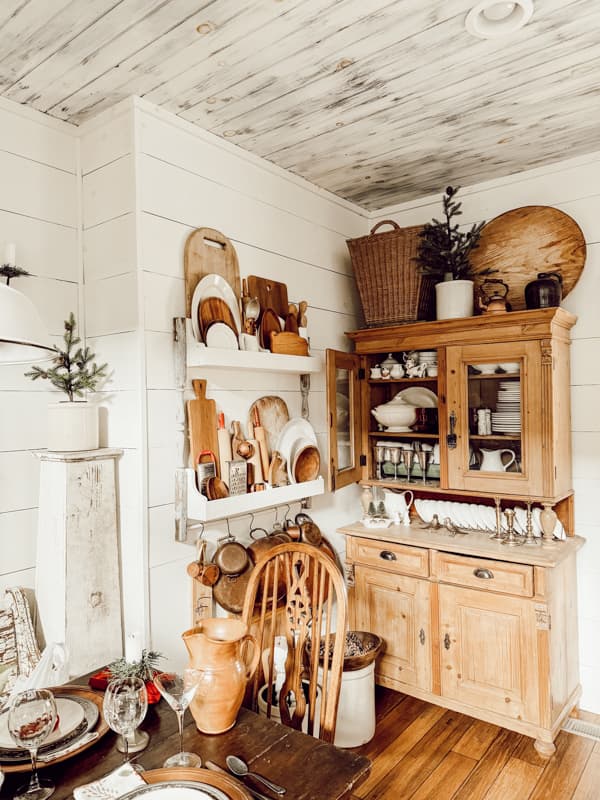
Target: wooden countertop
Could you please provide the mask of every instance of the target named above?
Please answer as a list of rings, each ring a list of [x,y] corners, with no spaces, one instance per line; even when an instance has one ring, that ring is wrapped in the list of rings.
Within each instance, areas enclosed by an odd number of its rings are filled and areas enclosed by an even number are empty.
[[[338,528],[338,533],[377,541],[401,544],[436,550],[516,563],[524,563],[544,567],[554,567],[582,547],[586,543],[584,538],[576,536],[563,540],[537,545],[508,546],[490,538],[490,534],[473,532],[469,534],[452,536],[444,529],[436,531],[420,527],[420,524],[406,525],[393,525],[387,528],[367,528],[359,522]]]

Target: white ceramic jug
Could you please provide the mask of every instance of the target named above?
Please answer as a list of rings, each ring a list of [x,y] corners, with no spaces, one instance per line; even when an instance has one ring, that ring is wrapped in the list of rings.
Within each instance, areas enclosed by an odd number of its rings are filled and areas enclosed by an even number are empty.
[[[481,448],[482,459],[481,462],[480,471],[492,471],[497,472],[506,471],[515,461],[516,456],[515,452],[507,448],[495,449],[487,449]],[[509,453],[511,457],[505,464],[502,460],[502,454]]]
[[[413,493],[409,490],[402,492],[394,492],[390,490],[384,489],[384,502],[387,513],[392,519],[395,524],[410,524],[410,519],[409,510],[413,500]],[[408,495],[411,499],[406,499]]]

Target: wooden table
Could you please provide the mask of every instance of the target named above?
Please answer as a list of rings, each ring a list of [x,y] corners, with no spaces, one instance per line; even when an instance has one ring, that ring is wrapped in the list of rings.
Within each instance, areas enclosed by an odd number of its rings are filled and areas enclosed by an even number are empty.
[[[209,760],[225,768],[225,756],[230,753],[243,757],[253,769],[287,788],[285,800],[341,800],[349,797],[355,787],[368,776],[371,764],[369,760],[348,750],[340,749],[258,715],[242,708],[235,726],[228,732],[218,735],[199,734],[189,711],[185,717],[184,747],[202,756],[203,763]],[[54,766],[44,766],[39,772],[53,778],[57,786],[52,800],[71,798],[73,788],[104,776],[120,764],[124,756],[115,749],[116,736],[110,731],[87,750]],[[160,768],[167,757],[178,751],[179,743],[175,714],[162,699],[158,704],[151,706],[141,727],[150,734],[150,744],[135,759],[147,769]],[[7,774],[0,797],[12,798],[16,788],[28,780],[30,772]],[[270,796],[267,790],[247,779],[247,788],[255,788]]]

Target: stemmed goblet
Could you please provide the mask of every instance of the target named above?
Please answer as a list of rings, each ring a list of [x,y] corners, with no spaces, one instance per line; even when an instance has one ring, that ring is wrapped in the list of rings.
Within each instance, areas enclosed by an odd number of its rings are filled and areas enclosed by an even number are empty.
[[[402,460],[406,470],[407,478],[406,482],[411,484],[411,472],[414,455],[414,451],[411,449],[405,449],[403,448],[401,452]]]
[[[108,684],[103,701],[103,711],[106,722],[113,731],[121,735],[117,743],[117,749],[124,754],[124,762],[129,761],[129,752],[138,752],[146,747],[149,739],[148,733],[142,731],[134,741],[135,731],[145,717],[148,703],[145,682],[139,677],[116,678]],[[143,771],[143,767],[136,764],[131,765],[138,771]]]
[[[398,466],[401,460],[402,456],[402,448],[398,446],[390,448],[390,460],[394,467],[394,479],[398,481]]]
[[[426,475],[430,457],[431,457],[431,451],[422,449],[416,451],[417,458],[422,475],[422,483],[426,485]]]
[[[385,460],[385,447],[377,444],[374,448],[375,459],[377,467],[376,478],[380,481],[383,477],[383,471],[382,467]]]
[[[22,692],[15,697],[10,706],[8,714],[8,729],[11,737],[17,746],[28,749],[31,757],[32,773],[29,783],[19,788],[14,796],[16,800],[43,800],[51,796],[55,788],[54,783],[48,779],[40,779],[37,772],[36,758],[39,746],[50,734],[54,728],[57,717],[57,711],[55,699],[51,691],[47,689],[31,689]]]
[[[154,683],[163,697],[175,712],[177,716],[180,744],[180,752],[166,759],[163,765],[165,767],[201,767],[201,758],[197,754],[184,751],[183,742],[183,720],[185,712],[192,700],[198,687],[199,675],[196,670],[188,669],[181,674],[172,672],[165,672],[155,675]]]

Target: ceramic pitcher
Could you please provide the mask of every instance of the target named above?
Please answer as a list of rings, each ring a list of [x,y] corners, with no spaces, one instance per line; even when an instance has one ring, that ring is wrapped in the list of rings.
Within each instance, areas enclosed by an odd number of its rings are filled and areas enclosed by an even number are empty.
[[[189,654],[189,667],[199,671],[200,677],[198,688],[190,706],[198,730],[210,734],[221,733],[233,727],[242,703],[247,683],[254,673],[260,657],[259,648],[255,638],[249,633],[246,625],[240,619],[226,618],[206,618],[196,627],[183,633],[182,637]]]
[[[392,518],[395,524],[410,524],[410,519],[409,509],[413,501],[413,495],[412,491],[408,490],[400,493],[384,490],[384,501],[385,507],[388,513]]]
[[[487,449],[481,448],[481,453],[482,455],[480,469],[482,471],[490,471],[499,472],[506,471],[515,461],[516,455],[514,451],[506,448],[498,449]],[[505,464],[503,461],[501,455],[506,453],[510,454],[510,458]]]

